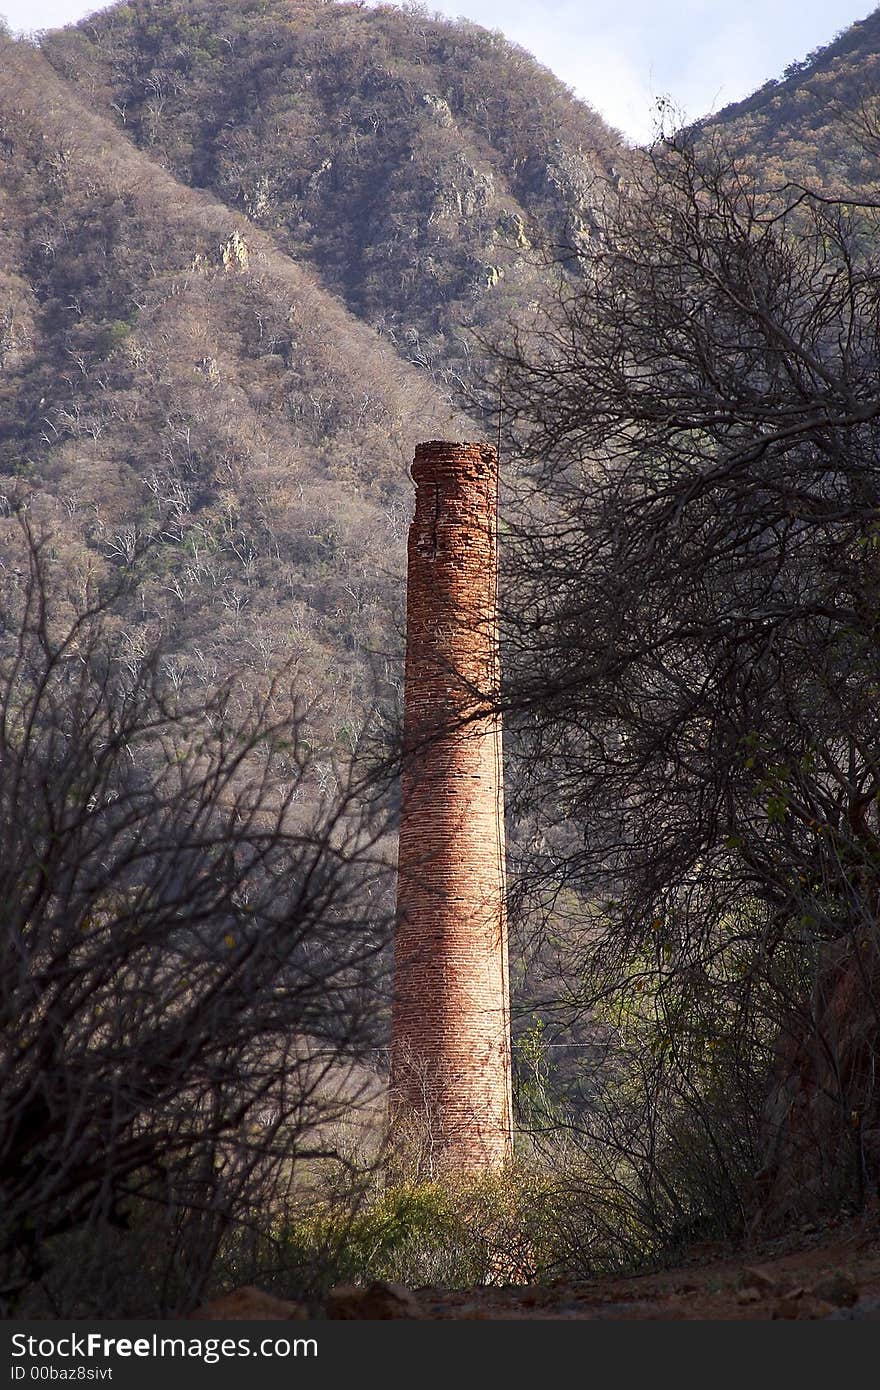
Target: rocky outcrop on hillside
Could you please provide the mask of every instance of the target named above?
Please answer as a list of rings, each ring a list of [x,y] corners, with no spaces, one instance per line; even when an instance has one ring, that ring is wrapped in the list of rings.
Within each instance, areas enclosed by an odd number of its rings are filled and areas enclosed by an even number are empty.
[[[622,150],[618,136],[545,69],[503,37],[463,21],[453,23],[420,11],[301,0],[294,6],[275,0],[246,0],[220,7],[205,0],[132,0],[43,39],[43,51],[59,73],[116,122],[120,131],[185,181],[206,188],[274,234],[286,251],[309,261],[352,310],[375,325],[407,356],[449,389],[472,377],[471,329],[496,335],[541,293],[547,277],[533,246],[590,230]]]

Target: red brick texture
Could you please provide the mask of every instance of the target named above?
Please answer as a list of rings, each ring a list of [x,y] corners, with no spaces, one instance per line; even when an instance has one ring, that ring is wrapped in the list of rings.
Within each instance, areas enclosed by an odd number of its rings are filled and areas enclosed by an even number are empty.
[[[407,648],[405,688],[405,748],[395,951],[392,1044],[392,1103],[399,1122],[414,1121],[430,1149],[431,1169],[477,1172],[500,1167],[510,1158],[512,1129],[503,794],[500,717],[486,712],[486,696],[497,689],[496,574],[497,461],[494,449],[481,444],[432,442],[417,446],[412,472],[416,485],[416,507],[408,544]]]

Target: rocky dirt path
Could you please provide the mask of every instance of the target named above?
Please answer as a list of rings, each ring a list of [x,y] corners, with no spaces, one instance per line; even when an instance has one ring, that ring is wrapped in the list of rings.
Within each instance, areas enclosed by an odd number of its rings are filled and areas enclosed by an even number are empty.
[[[486,1289],[462,1294],[421,1291],[418,1295],[428,1317],[671,1320],[694,1319],[880,1319],[880,1226],[873,1222],[871,1229],[853,1228],[841,1233],[816,1233],[737,1254],[708,1258],[709,1250],[695,1251],[693,1263],[649,1274],[524,1289]]]

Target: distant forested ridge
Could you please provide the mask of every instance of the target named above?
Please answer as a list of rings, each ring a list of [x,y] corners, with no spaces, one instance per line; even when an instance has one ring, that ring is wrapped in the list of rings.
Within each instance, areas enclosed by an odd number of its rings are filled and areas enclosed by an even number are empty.
[[[821,182],[838,190],[876,184],[876,139],[868,132],[877,130],[877,99],[880,88],[880,10],[876,10],[800,60],[792,62],[778,79],[771,79],[745,100],[730,105],[695,125],[697,130],[719,133],[738,155],[758,160],[771,178],[796,177]]]

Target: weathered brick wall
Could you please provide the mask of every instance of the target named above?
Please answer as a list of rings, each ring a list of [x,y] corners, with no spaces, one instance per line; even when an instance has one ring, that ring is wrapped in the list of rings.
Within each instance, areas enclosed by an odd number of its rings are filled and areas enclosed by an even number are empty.
[[[406,750],[399,852],[398,916],[395,947],[392,1055],[392,1097],[399,1125],[411,1121],[435,1168],[474,1171],[501,1166],[510,1157],[511,1117],[507,935],[505,904],[503,802],[500,718],[486,712],[485,695],[497,689],[498,659],[496,621],[496,454],[488,445],[433,442],[417,446],[412,472],[416,485],[416,513],[409,533],[405,713]]]

